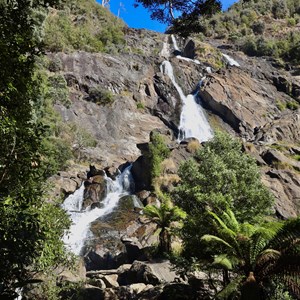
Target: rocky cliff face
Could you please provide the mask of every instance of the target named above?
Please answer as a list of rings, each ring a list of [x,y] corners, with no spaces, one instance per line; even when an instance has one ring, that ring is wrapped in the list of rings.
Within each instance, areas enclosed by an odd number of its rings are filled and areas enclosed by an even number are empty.
[[[175,137],[178,131],[181,103],[178,93],[168,76],[161,73],[160,65],[166,58],[173,64],[175,78],[186,94],[194,92],[200,79],[206,74],[204,85],[199,91],[203,105],[208,110],[211,120],[219,120],[213,122],[215,126],[229,130],[242,138],[250,154],[255,156],[259,164],[263,165],[262,171],[264,180],[274,193],[276,200],[276,208],[279,214],[285,217],[300,214],[299,199],[300,180],[298,159],[299,155],[300,116],[298,107],[300,102],[299,93],[300,81],[295,70],[288,71],[278,68],[271,59],[261,58],[251,58],[241,53],[222,50],[236,59],[240,66],[231,66],[217,48],[191,40],[178,42],[182,45],[183,53],[191,58],[199,58],[198,63],[182,58],[173,56],[174,47],[169,36],[143,30],[127,30],[126,45],[121,53],[115,55],[83,52],[48,54],[51,59],[60,60],[62,67],[60,71],[67,81],[71,102],[69,107],[57,103],[56,108],[62,116],[65,122],[74,122],[92,134],[97,141],[97,147],[80,149],[82,158],[103,168],[119,165],[128,161],[135,161],[141,154],[136,145],[149,141],[149,133],[154,129],[170,129]],[[111,98],[107,102],[101,100],[104,91],[109,92]],[[225,66],[216,70],[219,64]],[[208,66],[213,72],[208,71]]]

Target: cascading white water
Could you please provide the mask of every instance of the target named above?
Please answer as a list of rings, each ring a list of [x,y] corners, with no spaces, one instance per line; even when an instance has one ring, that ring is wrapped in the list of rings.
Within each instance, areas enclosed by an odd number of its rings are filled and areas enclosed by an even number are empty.
[[[176,51],[180,51],[180,50],[178,46],[177,42],[174,35],[172,33],[171,37],[175,52]]]
[[[180,120],[179,130],[180,132],[178,139],[180,141],[186,138],[193,137],[197,138],[201,142],[209,140],[213,136],[213,132],[206,118],[203,110],[201,106],[197,103],[196,99],[197,95],[191,95],[185,96],[180,86],[176,82],[172,66],[169,61],[164,61],[161,66],[161,72],[168,75],[179,94],[183,105]]]
[[[240,64],[235,60],[233,58],[226,54],[222,53],[223,56],[231,67],[232,66],[240,67]]]
[[[133,183],[133,180],[130,172],[131,166],[128,166],[114,181],[110,178],[106,178],[107,190],[107,195],[104,200],[102,208],[86,209],[85,211],[81,211],[83,198],[84,186],[82,185],[74,194],[69,196],[64,202],[62,206],[69,214],[72,221],[72,224],[69,233],[65,235],[63,239],[68,248],[75,254],[79,255],[84,245],[85,241],[90,235],[90,224],[97,219],[111,212],[118,203],[119,199],[123,196],[129,194]]]

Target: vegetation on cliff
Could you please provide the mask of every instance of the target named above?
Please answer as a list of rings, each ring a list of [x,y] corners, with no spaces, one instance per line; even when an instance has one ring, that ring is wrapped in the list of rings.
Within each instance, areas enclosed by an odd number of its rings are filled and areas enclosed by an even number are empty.
[[[82,1],[78,0],[67,1],[55,9],[50,9],[50,12],[47,17],[45,24],[45,32],[44,41],[46,49],[52,51],[52,52],[82,50],[92,52],[108,52],[113,53],[118,51],[118,48],[122,47],[124,43],[124,34],[123,32],[125,25],[120,19],[114,16],[105,8],[99,5],[93,0]]]
[[[141,4],[150,11],[152,19],[156,19],[161,22],[171,24],[177,19],[177,15],[180,14],[182,19],[183,18],[186,20],[195,20],[198,16],[203,15],[210,15],[221,10],[221,1],[217,0],[199,0],[195,1],[177,0],[176,1],[172,0],[155,1],[143,0],[135,0],[135,5],[137,6]]]
[[[238,50],[243,50],[247,55],[264,56],[270,56],[300,63],[300,35],[299,31],[300,13],[300,5],[299,1],[289,0],[263,1],[244,1],[238,2],[231,6],[227,12],[216,14],[209,18],[198,18],[192,22],[193,26],[189,25],[190,20],[179,19],[174,25],[174,31],[181,35],[187,35],[193,32],[203,34],[204,37],[226,40],[235,45]]]

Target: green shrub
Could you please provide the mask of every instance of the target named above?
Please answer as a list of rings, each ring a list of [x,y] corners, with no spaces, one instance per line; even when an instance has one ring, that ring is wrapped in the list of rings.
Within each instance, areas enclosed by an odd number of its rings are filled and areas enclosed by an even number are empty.
[[[65,79],[62,75],[56,74],[57,75],[50,76],[48,80],[49,80],[49,95],[48,95],[53,101],[53,103],[60,103],[66,106],[67,107],[69,107],[71,103],[69,97],[69,93],[66,80]]]
[[[280,101],[280,100],[277,99],[276,101],[276,105],[279,110],[282,111],[286,109],[286,104],[285,103]]]
[[[55,10],[50,11],[50,13],[45,23],[45,44],[48,49],[54,52],[61,51],[65,51],[82,50],[92,52],[104,52],[111,48],[111,44],[117,48],[124,44],[124,32],[123,34],[124,23],[119,19],[115,17],[106,9],[92,0],[81,1],[77,0],[72,0],[67,3],[57,11]]]
[[[278,51],[276,42],[275,42],[272,40],[262,40],[264,41],[260,44],[258,44],[258,55],[265,56],[279,57],[278,56]]]
[[[144,109],[145,107],[145,105],[141,102],[137,102],[137,109]]]
[[[287,22],[290,27],[294,27],[296,24],[296,20],[293,18],[289,18],[288,17]]]
[[[286,108],[293,110],[297,110],[299,107],[299,103],[295,101],[288,101],[286,106],[288,107]]]
[[[243,51],[247,54],[251,56],[255,56],[257,53],[257,46],[255,40],[252,38],[247,38],[242,45],[242,47],[241,47]]]
[[[272,13],[274,17],[274,18],[279,19],[287,17],[289,15],[289,11],[287,7],[287,4],[285,0],[275,0],[274,2],[273,0]]]
[[[152,184],[154,179],[159,176],[160,176],[161,172],[161,165],[162,161],[168,157],[170,152],[169,148],[167,146],[164,141],[163,136],[156,132],[155,132],[151,134],[149,146],[149,150],[148,157],[150,162],[150,166],[151,170],[150,169]]]
[[[292,158],[298,161],[300,161],[300,154],[296,154],[292,156]]]
[[[62,62],[59,57],[55,56],[54,58],[50,60],[48,66],[48,70],[51,72],[57,72],[62,70]]]
[[[263,34],[263,33],[265,29],[265,23],[262,21],[257,21],[253,23],[251,27],[254,33],[254,34],[258,35],[259,34]]]
[[[94,88],[90,88],[88,93],[89,93],[88,97],[86,99],[89,101],[91,101],[99,105],[105,105],[112,104],[114,101],[114,96],[112,92],[108,90],[106,90],[100,87],[92,87]]]

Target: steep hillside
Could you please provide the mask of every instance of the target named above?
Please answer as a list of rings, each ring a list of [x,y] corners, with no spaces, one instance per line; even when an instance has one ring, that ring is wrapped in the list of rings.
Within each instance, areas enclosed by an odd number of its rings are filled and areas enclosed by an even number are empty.
[[[60,51],[66,51],[83,50],[91,52],[116,52],[124,46],[124,35],[123,30],[126,26],[122,21],[114,16],[107,10],[92,0],[84,1],[72,0],[67,2],[63,5],[55,9],[50,9],[48,16],[45,23],[45,36],[44,41],[47,49],[53,52]]]
[[[237,50],[242,50],[247,54],[253,56],[270,56],[276,59],[281,59],[277,62],[284,65],[281,60],[287,61],[299,64],[300,60],[299,53],[300,33],[300,3],[296,0],[256,1],[251,0],[247,1],[243,0],[236,3],[229,8],[227,12],[217,14],[210,18],[200,18],[194,30],[204,36],[226,42],[231,45]]]

